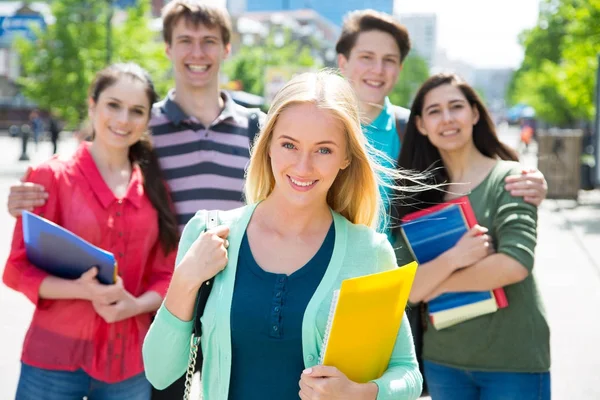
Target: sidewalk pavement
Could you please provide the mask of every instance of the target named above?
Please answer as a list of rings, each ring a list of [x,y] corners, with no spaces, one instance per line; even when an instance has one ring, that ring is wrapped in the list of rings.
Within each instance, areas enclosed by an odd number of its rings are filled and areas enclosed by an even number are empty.
[[[554,200],[545,200],[539,211],[538,244],[534,271],[545,306],[551,330],[552,368],[552,387],[554,400],[591,400],[600,399],[600,387],[597,383],[597,374],[600,369],[600,352],[598,306],[600,302],[600,211],[600,190],[581,193],[579,202]],[[30,320],[33,307],[24,297],[0,284],[0,399],[10,399],[14,397],[19,371],[19,359],[23,338]],[[3,268],[3,262],[8,255],[14,221],[5,210],[9,185],[21,176],[29,163],[16,162],[20,152],[20,144],[17,140],[0,136],[0,238],[0,274]],[[42,142],[36,154],[30,149],[33,164],[41,161],[50,155],[50,143]],[[59,145],[59,153],[67,154],[75,149],[76,141],[65,137]],[[529,156],[524,159],[525,164],[535,165],[535,157]]]

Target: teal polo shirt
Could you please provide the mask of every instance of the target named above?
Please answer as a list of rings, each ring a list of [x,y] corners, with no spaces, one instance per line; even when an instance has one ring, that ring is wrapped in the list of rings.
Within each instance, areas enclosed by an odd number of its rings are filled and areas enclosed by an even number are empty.
[[[383,166],[395,168],[399,157],[401,144],[396,129],[396,120],[393,112],[392,105],[388,97],[384,99],[383,109],[376,119],[372,121],[370,125],[362,126],[364,134],[371,146],[382,154],[377,154],[377,161]],[[392,191],[388,188],[382,185],[380,191],[385,208],[389,215]],[[391,243],[394,243],[389,227],[384,225],[386,221],[383,221],[379,230],[387,235]]]

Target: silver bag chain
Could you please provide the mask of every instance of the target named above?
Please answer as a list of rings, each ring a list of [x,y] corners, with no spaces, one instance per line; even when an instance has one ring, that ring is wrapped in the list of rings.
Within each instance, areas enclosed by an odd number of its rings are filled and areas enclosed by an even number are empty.
[[[192,381],[195,369],[200,341],[200,337],[195,336],[192,334],[190,342],[190,353],[185,382],[184,400],[190,400]]]
[[[186,374],[184,395],[183,400],[190,400],[192,382],[193,376],[195,372],[195,368],[197,360],[198,351],[200,344],[200,337],[196,336],[192,333],[190,340],[190,354]],[[218,213],[215,209],[206,213],[205,230],[212,229],[218,226]],[[209,284],[211,282],[206,282],[205,284]]]

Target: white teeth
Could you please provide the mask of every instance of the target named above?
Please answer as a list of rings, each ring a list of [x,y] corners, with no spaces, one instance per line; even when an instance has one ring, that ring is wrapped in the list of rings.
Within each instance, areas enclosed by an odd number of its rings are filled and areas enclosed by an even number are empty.
[[[371,86],[378,87],[379,87],[383,86],[383,82],[374,81],[370,80],[365,80],[365,84],[366,83]]]
[[[128,134],[128,132],[126,131],[111,129],[114,133],[119,135],[124,136]]]
[[[188,64],[189,69],[193,71],[194,72],[203,72],[207,70],[209,66],[205,65],[196,65]]]
[[[290,180],[296,185],[303,187],[307,187],[312,185],[315,181],[303,182],[301,182],[297,181],[290,177]]]
[[[458,133],[458,130],[452,130],[450,131],[445,131],[440,134],[443,136],[448,136]]]

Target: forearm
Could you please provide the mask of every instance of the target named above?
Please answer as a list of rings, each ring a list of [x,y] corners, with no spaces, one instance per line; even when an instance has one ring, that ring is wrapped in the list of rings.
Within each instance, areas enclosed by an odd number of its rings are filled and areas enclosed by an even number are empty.
[[[159,309],[162,302],[162,298],[157,292],[153,291],[148,291],[143,294],[137,298],[138,314],[142,314],[151,313]]]
[[[418,267],[412,288],[409,297],[410,303],[418,303],[422,301],[442,283],[449,278],[456,269],[451,263],[448,254],[444,253],[435,259],[427,263],[422,264]]]
[[[456,271],[438,286],[441,292],[485,291],[507,286],[524,280],[528,275],[527,269],[514,259],[504,254],[492,254],[472,266]]]
[[[159,310],[145,338],[143,345],[143,357],[146,377],[156,389],[164,389],[174,382],[184,374],[189,360],[190,348],[190,337],[193,325],[192,321],[182,321],[174,316],[163,305]]]
[[[400,399],[411,400],[418,399],[422,391],[423,378],[419,370],[412,336],[408,318],[404,315],[402,321],[387,369],[381,377],[373,381],[378,387],[377,400],[387,400]]]
[[[75,299],[90,300],[90,294],[85,289],[85,287],[75,280],[71,280],[60,278],[53,276],[47,276],[42,282],[39,288],[39,298],[48,299]]]
[[[355,392],[357,396],[356,395],[356,400],[376,400],[378,393],[378,385],[373,382],[368,382],[363,384],[357,383]]]
[[[176,271],[174,274],[165,299],[165,306],[170,313],[181,321],[191,321],[193,317],[195,304],[199,288],[196,286],[190,285],[188,281],[179,276]]]

